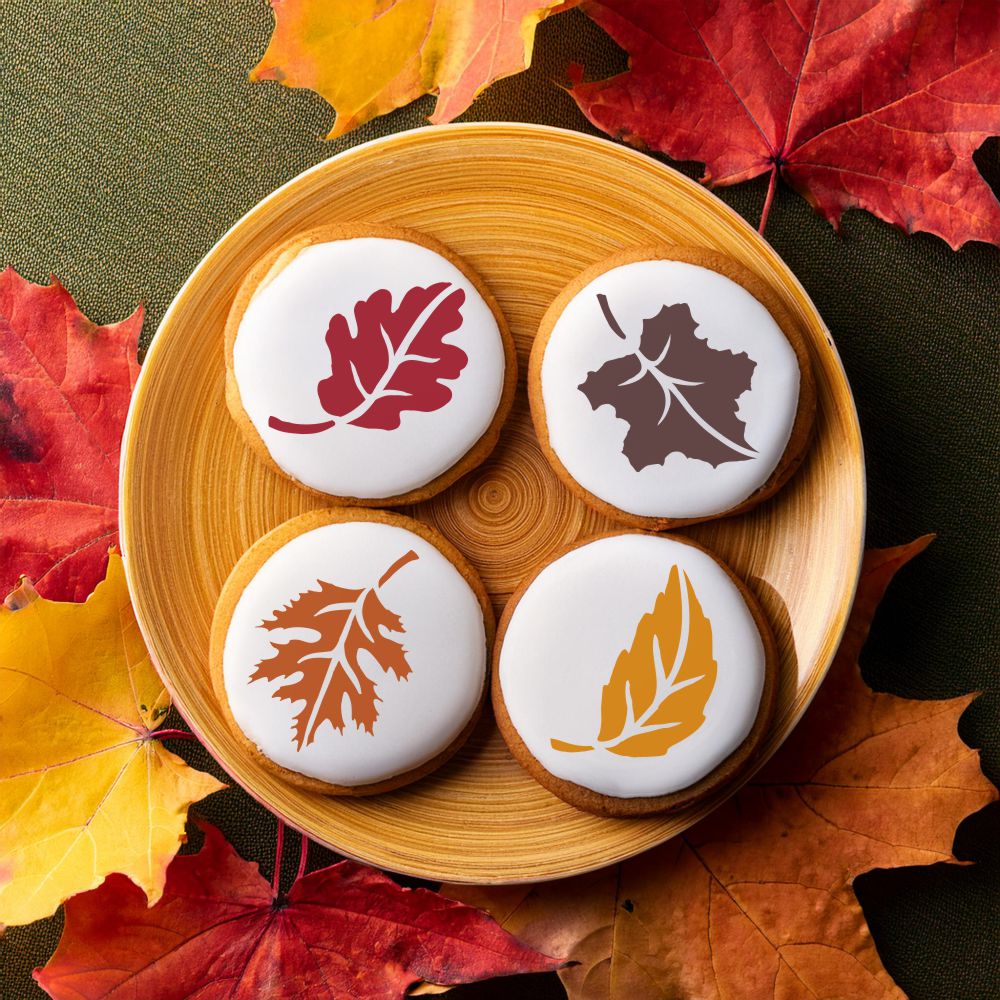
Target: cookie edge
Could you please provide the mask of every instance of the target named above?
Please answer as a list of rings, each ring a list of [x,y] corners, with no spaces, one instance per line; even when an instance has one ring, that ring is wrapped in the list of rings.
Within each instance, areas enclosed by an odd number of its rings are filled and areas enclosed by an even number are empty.
[[[496,623],[491,601],[479,575],[461,552],[432,526],[394,512],[342,506],[310,511],[287,520],[258,539],[243,553],[224,582],[217,600],[210,632],[209,660],[212,689],[226,724],[241,746],[255,762],[272,774],[299,788],[332,796],[364,797],[394,790],[419,780],[445,764],[464,744],[478,725],[488,693],[491,689],[492,653],[496,631]],[[298,536],[316,528],[334,524],[360,521],[385,524],[410,530],[435,547],[459,572],[472,588],[482,609],[485,634],[485,674],[481,698],[466,725],[456,738],[433,757],[409,770],[373,783],[354,786],[340,785],[305,775],[274,762],[247,737],[233,716],[225,689],[223,673],[223,656],[226,637],[235,608],[247,585],[270,556]]]
[[[754,755],[768,733],[777,708],[780,666],[776,641],[769,623],[756,597],[728,565],[709,549],[683,536],[617,529],[580,539],[564,548],[534,571],[508,600],[497,626],[492,657],[491,700],[497,725],[508,748],[515,759],[536,781],[559,798],[578,809],[607,818],[642,818],[677,811],[708,798],[743,775],[754,763]],[[710,557],[727,575],[739,591],[754,620],[764,648],[764,683],[756,717],[750,731],[741,743],[720,763],[694,784],[678,791],[658,796],[622,798],[603,794],[571,781],[557,777],[546,769],[531,752],[512,723],[503,698],[499,666],[505,632],[517,605],[532,583],[545,568],[576,549],[600,539],[623,536],[641,535],[667,539],[693,547]]]
[[[227,406],[244,439],[272,470],[310,495],[321,498],[330,505],[369,508],[406,505],[427,500],[448,488],[461,477],[484,462],[498,444],[501,430],[513,406],[517,383],[518,369],[516,347],[503,312],[483,279],[471,265],[440,241],[415,229],[378,224],[353,223],[328,225],[309,229],[280,243],[258,260],[241,281],[227,315],[224,333],[225,395]],[[408,492],[384,497],[362,498],[329,494],[302,482],[280,467],[244,408],[234,370],[234,345],[245,312],[256,293],[266,285],[305,248],[317,244],[359,238],[393,239],[420,245],[443,257],[456,267],[476,289],[492,313],[499,329],[504,355],[504,377],[496,411],[487,429],[452,465],[430,481]]]
[[[561,290],[545,312],[533,341],[529,359],[527,381],[529,404],[533,424],[543,454],[564,485],[588,506],[618,523],[641,529],[663,531],[744,513],[776,494],[802,465],[808,453],[816,418],[817,398],[815,378],[807,344],[780,298],[760,277],[727,255],[704,248],[669,244],[650,244],[621,251],[603,259],[581,272]],[[768,310],[796,354],[800,376],[798,406],[789,437],[778,463],[766,481],[738,505],[718,513],[688,518],[659,517],[635,514],[624,510],[590,492],[571,475],[551,446],[542,394],[541,369],[545,351],[555,324],[571,300],[588,284],[608,271],[627,264],[657,260],[671,260],[703,267],[716,272],[740,285]]]

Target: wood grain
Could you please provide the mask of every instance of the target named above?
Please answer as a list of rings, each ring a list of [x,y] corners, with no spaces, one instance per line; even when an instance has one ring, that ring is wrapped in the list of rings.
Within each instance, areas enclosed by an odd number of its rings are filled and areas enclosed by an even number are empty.
[[[268,469],[242,440],[224,404],[223,329],[230,302],[243,275],[276,242],[315,225],[362,220],[421,228],[470,260],[495,293],[511,325],[524,372],[534,331],[553,296],[580,270],[620,248],[661,241],[711,247],[728,253],[769,283],[782,298],[809,345],[818,384],[817,432],[805,465],[776,497],[746,515],[688,529],[687,534],[715,550],[748,582],[769,616],[782,654],[779,708],[762,756],[773,753],[813,696],[833,656],[853,597],[864,533],[864,468],[860,433],[850,390],[828,332],[799,283],[766,242],[706,189],[648,157],[598,138],[542,126],[473,123],[421,129],[360,146],[313,168],[270,196],[239,222],[204,259],[174,301],[154,339],[137,387],[123,449],[121,524],[127,571],[138,620],[155,662],[184,717],[232,777],[292,825],[340,852],[389,869],[432,879],[486,883],[558,878],[607,864],[662,842],[699,818],[716,803],[709,800],[666,818],[613,820],[578,812],[537,785],[512,759],[488,717],[469,743],[446,767],[409,788],[363,801],[329,798],[284,784],[251,761],[224,723],[208,674],[208,641],[213,608],[222,583],[245,548],[284,519],[323,504]],[[440,496],[404,511],[437,526],[480,570],[498,611],[526,573],[572,540],[611,526],[571,496],[548,468],[534,439],[523,384],[495,455]]]

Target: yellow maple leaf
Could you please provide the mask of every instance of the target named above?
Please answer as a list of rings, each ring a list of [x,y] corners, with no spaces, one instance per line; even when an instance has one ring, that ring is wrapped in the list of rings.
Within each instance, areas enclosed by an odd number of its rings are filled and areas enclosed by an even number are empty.
[[[83,605],[40,599],[29,583],[23,583],[0,609],[0,924],[23,924],[51,915],[68,896],[97,887],[109,872],[124,872],[155,904],[163,890],[166,868],[183,839],[188,805],[225,786],[208,774],[196,771],[162,745],[153,732],[169,711],[170,700],[151,664],[131,608],[121,558],[112,552],[105,578]]]
[[[250,75],[251,80],[274,80],[290,87],[311,89],[321,95],[338,113],[329,138],[339,136],[375,117],[402,106],[427,93],[439,94],[432,123],[451,121],[467,109],[476,95],[494,80],[523,71],[530,64],[536,25],[553,11],[575,5],[561,0],[392,0],[271,0],[276,24],[268,49]]]

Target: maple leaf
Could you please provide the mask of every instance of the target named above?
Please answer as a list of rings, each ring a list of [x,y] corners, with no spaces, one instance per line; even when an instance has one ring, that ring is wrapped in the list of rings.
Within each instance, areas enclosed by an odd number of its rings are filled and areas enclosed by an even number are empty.
[[[164,747],[153,732],[166,716],[170,701],[149,660],[132,611],[120,556],[110,555],[106,578],[83,604],[59,603],[40,598],[28,582],[21,585],[0,609],[0,697],[4,720],[0,728],[0,923],[23,924],[50,915],[66,897],[97,886],[108,872],[124,872],[154,903],[161,895],[167,866],[183,840],[187,806],[224,786],[213,777],[194,770]]]
[[[253,863],[242,860],[215,827],[202,822],[206,842],[198,854],[178,857],[169,868],[163,900],[148,910],[142,895],[122,877],[112,876],[99,889],[76,897],[67,903],[65,928],[56,953],[34,977],[51,998],[85,1000],[124,995],[170,1000],[192,997],[237,1000],[302,1000],[349,997],[365,1000],[400,998],[413,983],[457,984],[502,975],[553,970],[562,963],[525,947],[482,912],[423,889],[405,889],[373,869],[346,860],[298,878],[286,895],[276,896]]]
[[[137,344],[142,325],[142,308],[122,323],[101,327],[90,322],[77,308],[71,295],[55,280],[48,286],[33,285],[10,268],[0,273],[0,512],[4,528],[0,542],[0,588],[14,587],[22,573],[32,579],[39,593],[54,600],[84,601],[104,575],[109,547],[117,543],[119,448],[130,397],[138,374]]]
[[[652,611],[641,617],[630,649],[622,651],[602,692],[599,744],[608,751],[623,756],[660,756],[695,732],[704,721],[704,708],[715,685],[717,665],[712,653],[712,630],[687,575],[674,566],[670,571],[667,587],[656,599]],[[579,753],[594,748],[552,739],[552,748]],[[681,637],[687,638],[683,650],[680,646]]]
[[[536,25],[548,15],[576,5],[562,0],[476,0],[475,4],[446,0],[360,0],[271,0],[276,26],[265,54],[250,75],[251,80],[275,80],[287,86],[308,88],[320,94],[338,113],[328,138],[338,137],[372,118],[402,106],[429,92],[439,94],[432,123],[449,122],[466,110],[480,91],[496,79],[521,72],[530,65]]]
[[[347,318],[339,313],[332,317],[325,340],[332,361],[332,374],[319,382],[317,391],[322,408],[338,419],[309,424],[297,424],[272,416],[268,426],[291,433],[316,433],[341,423],[367,428],[390,430],[399,426],[403,410],[430,412],[440,409],[451,399],[452,391],[440,381],[457,378],[469,360],[462,348],[444,342],[443,338],[461,327],[465,292],[442,281],[426,288],[412,287],[404,296],[397,310],[393,310],[391,292],[382,288],[355,305],[356,332],[352,331]]]
[[[1000,23],[995,0],[937,0],[933,3],[895,0],[768,2],[757,0],[586,0],[582,8],[630,54],[630,70],[605,81],[582,83],[579,67],[571,70],[572,94],[586,117],[604,131],[678,159],[705,163],[704,181],[714,185],[734,184],[769,172],[771,182],[761,222],[762,232],[779,174],[836,227],[846,208],[862,208],[906,230],[935,233],[956,249],[970,239],[1000,243],[1000,205],[974,165],[972,154],[990,135],[1000,134]]]
[[[259,626],[266,629],[306,628],[315,633],[316,639],[293,639],[282,644],[271,640],[276,654],[258,663],[249,681],[293,678],[277,686],[272,696],[280,700],[305,702],[294,720],[293,730],[298,748],[311,744],[321,723],[328,720],[337,731],[344,731],[343,702],[347,697],[356,726],[371,733],[378,717],[376,685],[362,670],[360,653],[365,652],[388,673],[403,681],[411,672],[402,644],[384,633],[405,633],[401,619],[383,605],[379,591],[399,570],[419,557],[412,549],[396,560],[371,587],[349,589],[318,581],[318,589],[300,594]]]
[[[623,453],[635,470],[662,463],[674,451],[717,467],[724,462],[743,461],[756,455],[745,440],[745,423],[737,416],[737,399],[749,388],[756,364],[744,353],[716,350],[693,334],[698,326],[687,303],[666,304],[655,316],[644,320],[637,350],[610,360],[589,375],[579,387],[595,410],[608,403],[629,426],[623,444]],[[596,296],[611,330],[623,340],[627,340],[604,295]]]
[[[447,887],[447,894],[484,908],[535,948],[555,948],[580,964],[560,972],[572,1000],[617,1000],[654,994],[708,1000],[734,996],[799,998],[836,997],[846,1000],[903,997],[882,965],[851,887],[854,877],[872,868],[950,861],[953,831],[960,819],[997,797],[980,770],[978,753],[959,742],[955,726],[971,696],[944,701],[912,701],[874,692],[863,683],[856,661],[881,595],[897,569],[930,543],[929,535],[903,547],[867,552],[856,600],[840,650],[818,695],[786,743],[757,777],[707,818],[657,849],[598,872],[556,883],[495,888]]]

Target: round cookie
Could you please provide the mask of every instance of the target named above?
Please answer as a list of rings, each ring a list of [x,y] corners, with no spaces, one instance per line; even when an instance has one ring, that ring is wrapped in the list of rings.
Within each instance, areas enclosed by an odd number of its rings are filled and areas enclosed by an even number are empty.
[[[490,601],[476,572],[436,530],[409,518],[386,512],[337,508],[310,512],[289,520],[258,540],[240,559],[222,588],[211,629],[210,658],[213,686],[231,730],[260,764],[298,786],[323,793],[358,796],[387,791],[422,777],[445,762],[469,736],[479,716],[484,698],[494,623]]]
[[[601,815],[624,817],[663,813],[706,797],[745,768],[767,730],[774,709],[777,657],[773,637],[757,604],[744,585],[714,556],[686,539],[623,531],[580,542],[540,569],[510,600],[500,621],[495,648],[492,698],[498,725],[513,755],[543,786],[576,807]]]
[[[252,446],[276,469],[309,490],[338,502],[366,506],[416,502],[438,493],[489,456],[511,405],[517,377],[514,345],[496,301],[473,270],[438,241],[412,230],[378,225],[355,224],[314,229],[273,248],[246,276],[231,307],[225,331],[226,397],[230,411]]]
[[[584,271],[559,294],[544,316],[531,353],[528,382],[532,416],[544,453],[570,489],[591,506],[625,524],[659,530],[741,512],[769,497],[787,481],[804,457],[815,414],[815,391],[806,345],[776,295],[760,279],[726,256],[700,248],[657,246],[624,251]]]

